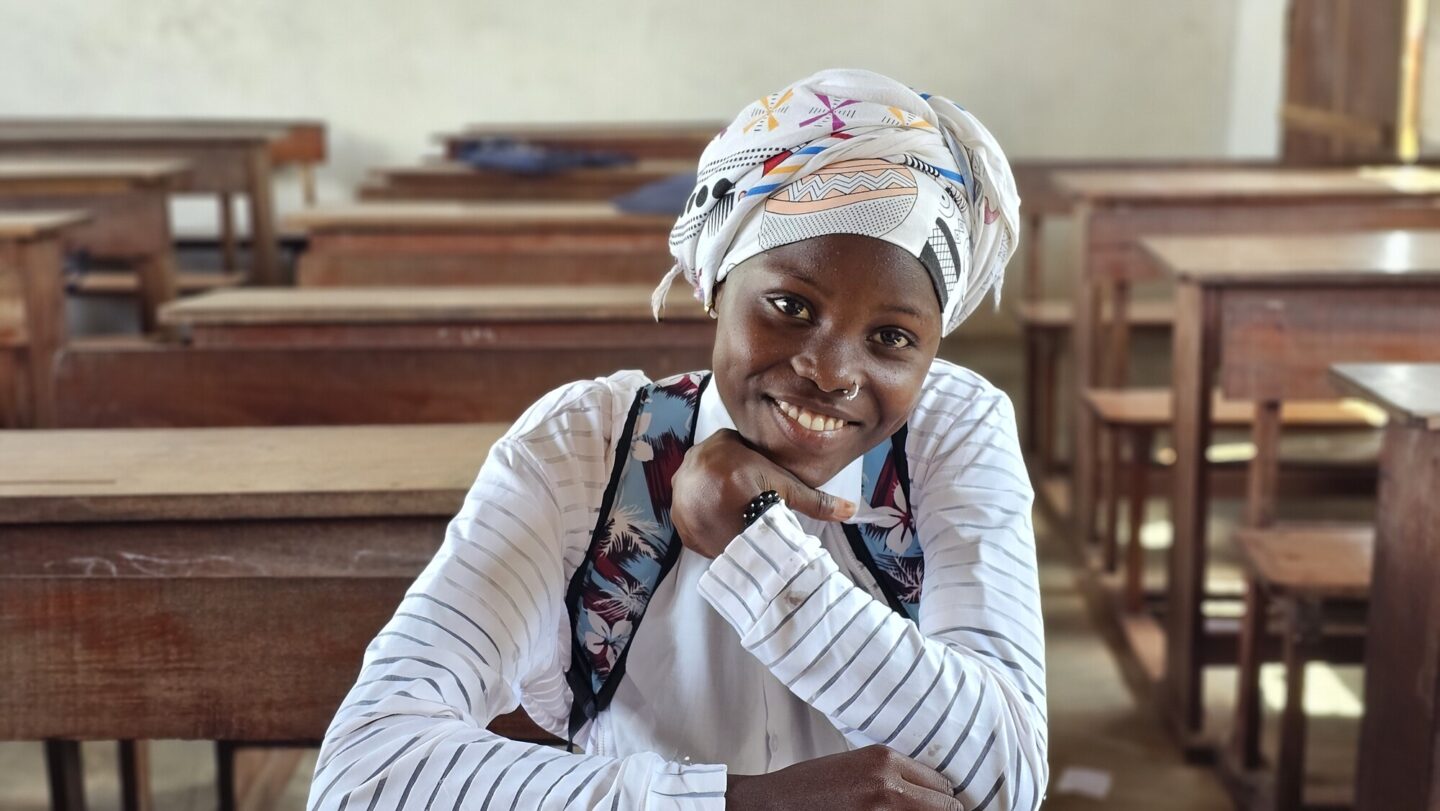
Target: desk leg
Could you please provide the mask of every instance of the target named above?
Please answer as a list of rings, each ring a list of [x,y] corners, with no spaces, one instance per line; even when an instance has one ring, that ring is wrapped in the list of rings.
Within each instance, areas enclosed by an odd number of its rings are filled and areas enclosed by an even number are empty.
[[[1365,655],[1365,710],[1361,725],[1355,808],[1391,811],[1430,811],[1440,807],[1440,593],[1434,585],[1440,581],[1440,473],[1440,432],[1392,422],[1387,428],[1382,452],[1376,543]]]
[[[223,192],[218,195],[219,211],[219,219],[222,253],[222,269],[228,273],[234,272],[238,266],[238,252],[235,223],[234,202],[233,195],[228,192]]]
[[[122,811],[149,811],[153,806],[150,778],[150,750],[148,741],[122,740],[118,742],[118,761],[119,765]]]
[[[1220,321],[1217,297],[1183,280],[1176,289],[1177,311],[1172,353],[1174,406],[1173,432],[1176,455],[1171,510],[1174,529],[1168,569],[1166,655],[1164,699],[1170,722],[1184,744],[1191,744],[1203,727],[1202,684],[1203,619],[1201,610],[1205,591],[1208,487],[1205,451],[1211,440],[1211,394],[1217,357],[1215,333]]]
[[[83,772],[79,741],[57,740],[47,740],[44,744],[52,811],[85,811]]]
[[[281,284],[283,280],[278,256],[277,231],[275,222],[272,174],[268,150],[262,146],[252,151],[247,170],[247,178],[250,218],[252,274],[250,281],[258,285],[271,286]]]
[[[1075,313],[1070,344],[1073,359],[1074,381],[1072,441],[1072,509],[1074,537],[1084,550],[1088,550],[1089,543],[1094,534],[1096,489],[1095,477],[1097,452],[1094,416],[1084,402],[1085,391],[1096,384],[1097,333],[1100,317],[1100,298],[1096,283],[1091,280],[1088,231],[1089,217],[1087,207],[1082,204],[1076,211],[1076,241],[1073,254],[1076,276],[1074,284]]]
[[[54,427],[56,417],[56,404],[54,382],[56,357],[67,341],[63,271],[63,247],[57,239],[47,239],[24,245],[18,253],[18,266],[21,272],[28,346],[27,363],[32,404],[31,417],[36,427]]]
[[[168,196],[162,192],[146,195],[144,220],[147,236],[145,240],[149,253],[139,259],[138,273],[142,328],[147,334],[159,330],[158,311],[162,305],[176,299],[178,287],[172,233],[170,225]],[[143,205],[138,200],[136,206]]]

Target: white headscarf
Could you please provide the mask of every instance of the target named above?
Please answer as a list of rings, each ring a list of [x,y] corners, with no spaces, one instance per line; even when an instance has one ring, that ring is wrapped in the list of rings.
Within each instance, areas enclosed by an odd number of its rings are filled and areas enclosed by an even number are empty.
[[[765,250],[825,233],[864,234],[894,243],[919,258],[931,274],[941,301],[945,334],[969,316],[991,289],[998,303],[1003,269],[1019,238],[1019,199],[1008,163],[995,139],[974,116],[946,98],[918,92],[870,70],[825,70],[750,105],[706,147],[700,161],[696,186],[670,235],[670,246],[676,262],[654,297],[657,318],[671,281],[683,273],[707,308],[711,307],[715,288],[735,265]]]

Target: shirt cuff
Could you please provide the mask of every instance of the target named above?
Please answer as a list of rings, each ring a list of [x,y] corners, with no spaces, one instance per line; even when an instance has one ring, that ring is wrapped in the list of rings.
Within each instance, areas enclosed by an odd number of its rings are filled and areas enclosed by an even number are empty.
[[[724,810],[728,770],[724,764],[699,764],[691,765],[671,762],[666,764],[653,775],[648,792],[650,796],[646,808],[665,809],[673,808],[696,809],[714,809],[720,811]]]
[[[762,516],[730,542],[723,553],[714,559],[699,580],[698,589],[702,596],[743,635],[753,626],[772,602],[787,590],[804,571],[822,559],[831,567],[835,565],[818,540],[804,531],[793,512],[783,502],[768,509]]]

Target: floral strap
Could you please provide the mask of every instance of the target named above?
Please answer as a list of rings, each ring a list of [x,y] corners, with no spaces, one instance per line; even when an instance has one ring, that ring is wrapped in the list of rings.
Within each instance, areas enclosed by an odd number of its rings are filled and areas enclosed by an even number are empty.
[[[669,518],[672,501],[671,480],[694,440],[701,391],[709,384],[710,375],[690,372],[639,389],[616,447],[615,461],[585,559],[572,576],[565,598],[572,628],[571,664],[565,675],[573,696],[568,735],[571,743],[581,727],[607,707],[624,674],[629,645],[659,584],[676,564],[682,545]],[[910,512],[909,484],[902,431],[864,455],[862,493],[878,523],[844,526],[854,552],[875,578],[891,607],[917,622],[924,567]]]

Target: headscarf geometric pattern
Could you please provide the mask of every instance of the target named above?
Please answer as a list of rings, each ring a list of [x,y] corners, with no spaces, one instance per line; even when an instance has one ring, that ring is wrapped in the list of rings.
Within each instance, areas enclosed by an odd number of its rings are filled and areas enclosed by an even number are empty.
[[[750,105],[705,148],[698,168],[697,183],[671,233],[670,248],[676,262],[654,297],[658,317],[665,292],[675,277],[683,274],[707,309],[712,306],[714,290],[733,267],[760,252],[806,238],[833,233],[863,234],[895,243],[922,261],[935,283],[947,334],[968,317],[992,289],[998,302],[1004,267],[1019,239],[1019,201],[1009,164],[995,139],[975,117],[947,98],[918,92],[871,70],[825,70]]]

